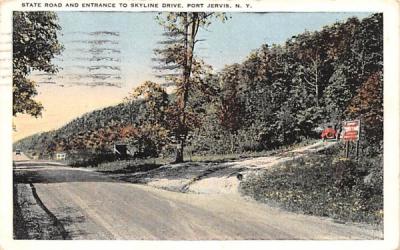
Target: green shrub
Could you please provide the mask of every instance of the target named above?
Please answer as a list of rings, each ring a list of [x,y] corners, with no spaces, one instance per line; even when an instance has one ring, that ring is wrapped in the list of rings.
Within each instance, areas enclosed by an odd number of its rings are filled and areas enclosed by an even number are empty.
[[[273,170],[265,171],[260,174],[254,174],[247,176],[241,184],[240,188],[242,193],[264,202],[276,202],[288,210],[319,216],[328,216],[338,220],[359,222],[363,222],[382,225],[383,197],[382,165],[380,158],[364,160],[359,162],[325,155],[314,155],[309,157],[288,162],[281,168],[277,168]]]
[[[94,167],[100,164],[100,163],[116,161],[118,159],[116,155],[114,153],[110,152],[95,152],[84,151],[80,152],[73,152],[68,154],[68,164],[75,167]]]

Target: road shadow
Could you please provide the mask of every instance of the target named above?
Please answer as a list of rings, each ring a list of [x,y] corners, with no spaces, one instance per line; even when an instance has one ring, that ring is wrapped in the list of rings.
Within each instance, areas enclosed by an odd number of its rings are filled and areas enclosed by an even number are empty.
[[[141,167],[133,166],[124,169],[113,171],[101,171],[109,176],[109,177],[119,181],[141,184],[147,184],[147,183],[157,179],[174,180],[180,180],[197,181],[201,179],[205,179],[210,177],[227,178],[234,176],[239,172],[246,169],[242,167],[238,168],[232,168],[235,164],[223,163],[218,163],[214,162],[210,163],[202,162],[185,162],[187,163],[173,164],[144,166]]]
[[[87,182],[124,182],[140,184],[146,184],[156,179],[179,180],[185,179],[191,181],[196,181],[211,177],[224,178],[228,178],[236,174],[244,169],[243,167],[234,167],[235,163],[203,162],[188,162],[177,164],[143,164],[131,165],[125,168],[116,170],[92,171],[88,171],[77,168],[64,167],[55,163],[28,163],[20,164],[14,168],[14,183],[26,183],[24,184],[46,183]]]
[[[153,170],[162,166],[164,165],[158,164],[139,164],[135,165],[131,165],[125,168],[116,170],[99,170],[98,172],[106,174],[128,174],[132,173],[143,172]]]
[[[69,240],[78,237],[84,237],[89,234],[83,230],[77,229],[76,224],[85,223],[86,219],[80,212],[79,210],[71,207],[66,207],[60,208],[60,212],[53,214],[42,202],[33,189],[32,190],[32,195],[36,202],[33,203],[29,201],[27,197],[30,193],[26,193],[20,196],[17,195],[17,185],[14,185],[14,216],[13,225],[14,239],[19,240]],[[40,207],[40,211],[44,211],[42,214],[37,212],[39,208],[35,208],[35,206]]]
[[[104,174],[92,171],[83,171],[79,169],[74,170],[70,168],[67,169],[59,166],[56,168],[42,168],[38,167],[19,169],[14,169],[13,180],[15,184],[19,183],[23,183],[27,184],[32,183],[54,183],[77,182],[117,182],[118,180],[110,178],[105,175]]]
[[[73,239],[79,237],[84,238],[89,235],[87,232],[82,229],[79,229],[79,225],[78,227],[77,224],[81,224],[86,222],[86,217],[82,214],[81,214],[80,210],[73,207],[68,207],[68,206],[60,209],[55,215],[57,216],[58,220],[64,227],[70,239]]]
[[[15,162],[15,166],[18,168],[19,167],[40,167],[57,166],[64,166],[64,165],[60,163],[44,162],[30,162],[32,161],[23,162],[19,161],[21,162]]]

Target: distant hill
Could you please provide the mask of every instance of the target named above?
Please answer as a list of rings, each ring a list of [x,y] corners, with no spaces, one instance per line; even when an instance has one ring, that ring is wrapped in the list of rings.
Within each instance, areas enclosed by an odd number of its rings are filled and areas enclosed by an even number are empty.
[[[346,22],[336,23],[314,32],[306,32],[292,37],[280,45],[262,45],[251,53],[244,62],[227,66],[207,82],[207,86],[213,86],[215,96],[208,100],[199,93],[190,107],[194,114],[201,113],[200,124],[190,136],[190,150],[194,152],[216,153],[239,152],[270,149],[279,146],[292,144],[315,135],[314,129],[322,124],[333,123],[337,125],[342,121],[348,119],[363,119],[361,149],[381,153],[383,136],[383,15],[378,13],[364,19],[350,18]],[[18,141],[13,145],[24,151],[30,151],[47,155],[57,151],[80,152],[110,152],[114,143],[124,141],[134,144],[133,139],[141,129],[137,118],[146,119],[142,109],[137,108],[141,103],[121,103],[121,104],[88,113],[68,123],[60,129],[31,136]],[[156,149],[157,139],[148,136],[139,143],[151,144]]]
[[[19,148],[24,151],[30,151],[39,152],[46,155],[56,151],[74,151],[78,150],[101,151],[110,151],[114,143],[124,141],[135,132],[132,123],[136,116],[131,112],[129,103],[122,103],[117,105],[87,113],[82,116],[71,121],[59,129],[47,132],[36,134],[17,141],[14,145],[15,148]]]

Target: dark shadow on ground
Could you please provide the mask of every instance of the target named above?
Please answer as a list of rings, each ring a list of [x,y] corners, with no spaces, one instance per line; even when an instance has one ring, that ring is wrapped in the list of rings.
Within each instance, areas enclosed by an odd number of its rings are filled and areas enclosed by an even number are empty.
[[[26,167],[39,167],[44,166],[42,167],[51,166],[64,166],[60,163],[43,162],[16,162],[15,165],[17,167],[21,166]]]
[[[170,180],[185,179],[195,181],[206,178],[210,176],[215,177],[231,177],[244,169],[242,168],[232,168],[233,163],[228,163],[186,162],[179,164],[168,164],[164,165],[156,164],[144,164],[132,165],[125,168],[112,171],[86,171],[78,168],[74,169],[70,168],[66,168],[61,165],[51,164],[53,163],[38,165],[41,163],[29,164],[19,164],[14,170],[14,183],[54,183],[77,182],[125,182],[141,184],[145,184],[154,179],[166,179]]]
[[[62,212],[54,215],[58,216],[57,217],[59,222],[63,225],[67,232],[68,236],[72,239],[73,239],[79,236],[79,237],[86,238],[81,236],[86,236],[88,235],[87,231],[75,229],[79,227],[74,227],[74,229],[71,229],[70,225],[75,225],[77,224],[84,223],[86,220],[85,216],[81,214],[79,210],[72,207],[65,207],[61,210]]]
[[[61,167],[56,169],[41,169],[39,168],[34,170],[18,169],[14,170],[14,183],[52,183],[75,182],[115,182],[119,180],[112,179],[100,173],[78,170],[64,169]]]
[[[108,171],[104,170],[103,171],[101,170],[97,172],[108,174],[124,174],[140,172],[148,171],[159,168],[160,167],[164,165],[158,164],[140,164],[138,165],[132,165],[122,169]]]
[[[125,182],[134,183],[145,184],[155,179],[164,179],[171,180],[186,179],[192,182],[211,177],[230,177],[245,169],[243,168],[231,168],[233,164],[224,163],[226,164],[198,162],[187,162],[180,164],[169,164],[161,166],[149,166],[142,168],[138,168],[137,166],[133,166],[121,170],[111,171],[103,171],[103,173],[107,173],[108,176],[116,180]],[[140,172],[138,169],[144,170]]]

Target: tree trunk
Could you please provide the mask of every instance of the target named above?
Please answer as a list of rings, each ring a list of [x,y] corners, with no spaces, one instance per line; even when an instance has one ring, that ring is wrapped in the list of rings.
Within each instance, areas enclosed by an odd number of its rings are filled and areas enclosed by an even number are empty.
[[[179,163],[183,162],[183,158],[184,144],[183,139],[180,143],[180,144],[177,145],[177,149],[176,154],[175,163]]]
[[[232,133],[231,136],[231,150],[230,148],[231,154],[235,153],[233,152],[234,150],[234,139]]]
[[[319,90],[318,75],[318,64],[316,60],[314,67],[315,67],[315,89],[316,93],[315,94],[316,102],[316,106],[319,107]]]
[[[183,154],[184,148],[186,141],[187,136],[186,123],[186,108],[189,94],[191,73],[192,69],[194,48],[195,44],[195,39],[199,23],[197,19],[198,17],[197,13],[193,13],[193,16],[189,23],[188,17],[187,13],[184,22],[185,36],[184,43],[185,55],[185,59],[183,71],[183,89],[182,98],[179,104],[181,111],[181,125],[185,130],[183,136],[180,140],[180,144],[177,149],[176,160],[175,162],[183,162]]]

